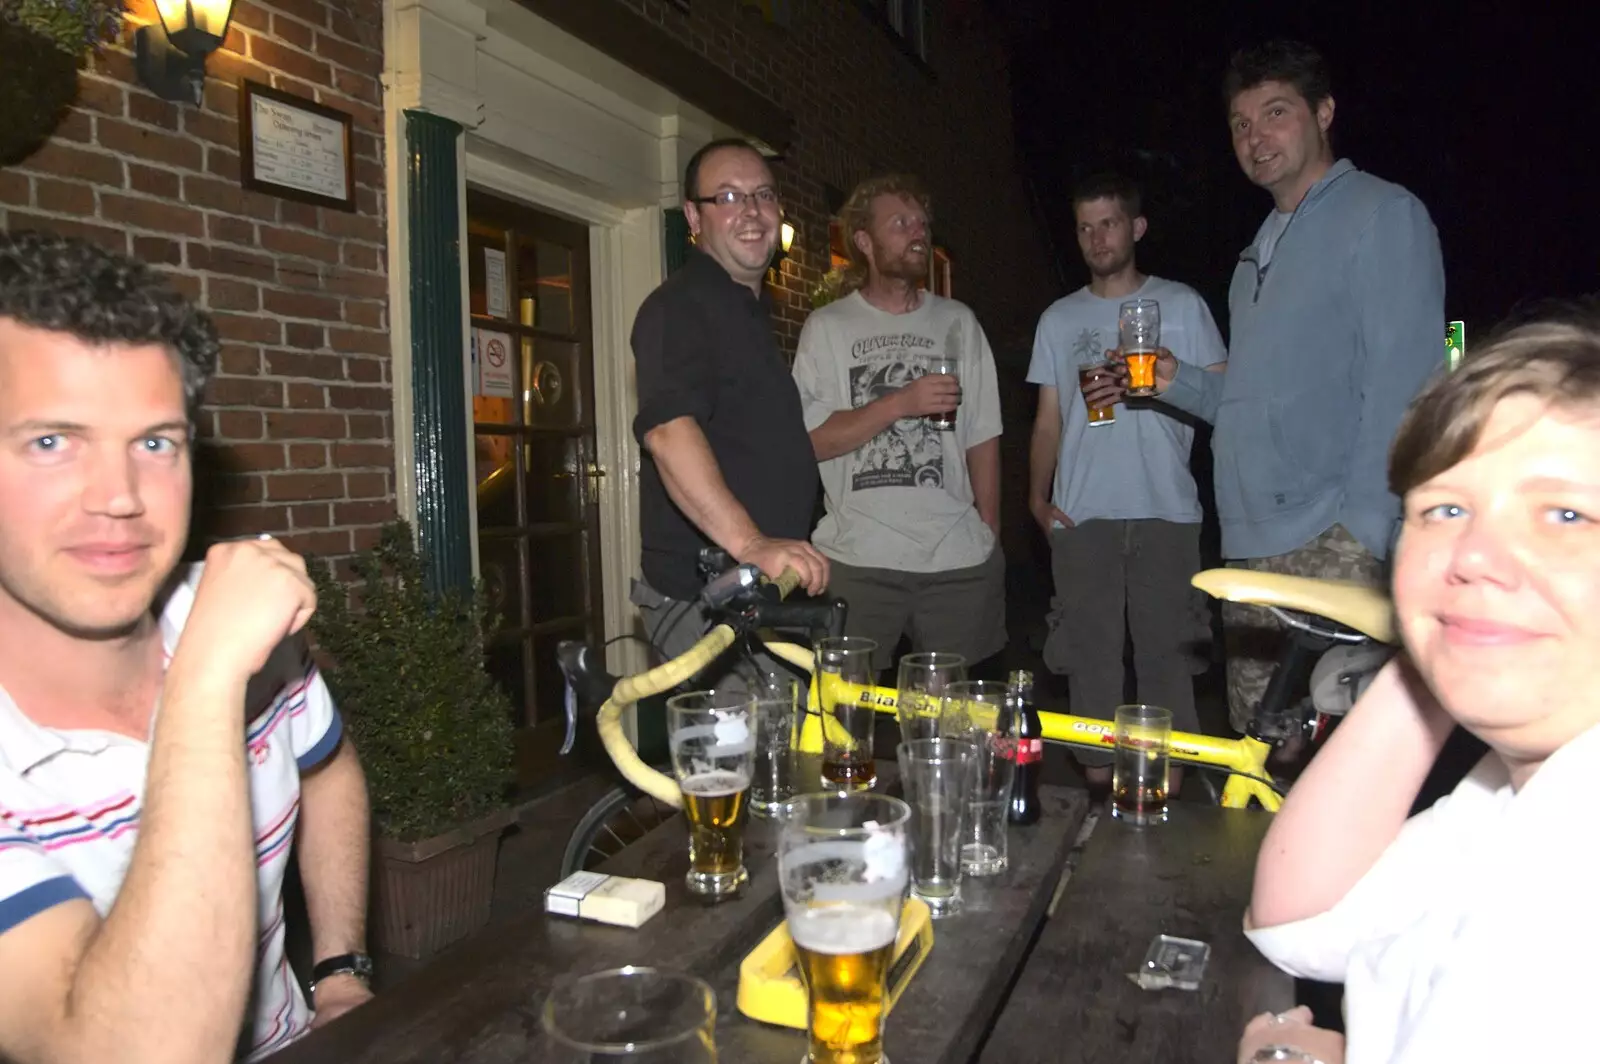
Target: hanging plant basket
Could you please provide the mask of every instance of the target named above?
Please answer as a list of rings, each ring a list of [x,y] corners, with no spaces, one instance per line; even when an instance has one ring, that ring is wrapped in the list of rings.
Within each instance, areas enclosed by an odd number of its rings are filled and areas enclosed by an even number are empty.
[[[87,56],[102,43],[116,38],[124,12],[122,0],[0,0],[0,129],[0,167],[24,160],[41,146],[59,124],[77,95],[77,75]]]

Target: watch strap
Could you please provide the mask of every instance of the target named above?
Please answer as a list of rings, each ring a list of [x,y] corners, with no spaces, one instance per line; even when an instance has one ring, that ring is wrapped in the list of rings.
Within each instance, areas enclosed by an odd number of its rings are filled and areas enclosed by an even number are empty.
[[[373,964],[370,956],[362,952],[351,952],[330,957],[316,963],[313,968],[311,981],[313,990],[318,982],[339,974],[352,974],[365,983],[370,983],[373,972]]]

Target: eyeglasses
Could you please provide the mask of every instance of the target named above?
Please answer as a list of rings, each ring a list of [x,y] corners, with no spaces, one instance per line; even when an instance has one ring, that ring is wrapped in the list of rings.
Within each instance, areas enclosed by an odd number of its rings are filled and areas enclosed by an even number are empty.
[[[758,207],[777,206],[779,199],[777,191],[768,185],[751,192],[745,192],[734,189],[722,189],[710,196],[692,198],[690,202],[703,205],[715,205],[721,207],[742,207],[751,200],[755,201]]]

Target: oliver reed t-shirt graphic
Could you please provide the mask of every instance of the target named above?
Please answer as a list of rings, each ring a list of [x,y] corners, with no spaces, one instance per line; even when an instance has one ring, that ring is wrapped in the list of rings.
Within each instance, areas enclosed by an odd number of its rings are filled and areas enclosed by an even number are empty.
[[[851,488],[858,491],[892,487],[944,488],[944,435],[925,416],[899,419],[852,454]],[[931,358],[942,353],[930,337],[911,333],[892,333],[862,337],[852,345],[848,372],[851,406],[858,409],[901,389],[929,372]],[[962,352],[962,322],[952,322],[942,351]]]

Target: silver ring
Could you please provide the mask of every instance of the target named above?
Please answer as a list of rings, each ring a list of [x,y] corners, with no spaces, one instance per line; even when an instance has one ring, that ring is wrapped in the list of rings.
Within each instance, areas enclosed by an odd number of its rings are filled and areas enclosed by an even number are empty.
[[[1298,1047],[1279,1044],[1262,1046],[1250,1059],[1251,1064],[1267,1064],[1267,1062],[1297,1062],[1297,1064],[1324,1064],[1319,1059]]]
[[[1269,1018],[1269,1024],[1275,1026],[1283,1025],[1290,1022],[1290,1017],[1288,1012],[1279,1012],[1271,1014]]]

